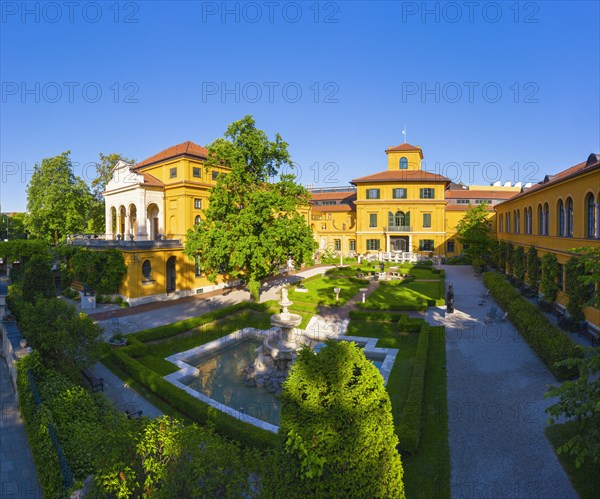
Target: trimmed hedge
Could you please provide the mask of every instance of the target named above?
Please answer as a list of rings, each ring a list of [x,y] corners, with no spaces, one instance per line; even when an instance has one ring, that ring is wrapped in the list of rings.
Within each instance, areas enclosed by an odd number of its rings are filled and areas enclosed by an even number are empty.
[[[353,319],[367,321],[390,322],[395,322],[399,321],[403,317],[409,317],[404,314],[397,313],[379,312],[372,312],[356,310],[350,310],[349,315],[350,319]]]
[[[240,310],[249,309],[263,312],[269,308],[269,304],[259,304],[251,302],[243,302],[198,316],[173,323],[141,331],[128,336],[128,339],[135,338],[141,342],[145,342],[159,340],[171,337],[214,321],[225,317]]]
[[[266,449],[273,447],[276,441],[276,435],[230,416],[193,397],[164,379],[159,375],[128,355],[125,349],[116,349],[111,352],[111,357],[117,366],[134,379],[145,386],[157,396],[175,408],[190,419],[203,425],[208,424],[214,428],[216,432],[229,439],[238,441],[245,446]]]
[[[555,363],[571,358],[580,358],[583,354],[581,349],[572,341],[570,337],[551,324],[541,312],[506,281],[505,276],[487,271],[484,275],[484,281],[494,298],[504,310],[509,313],[509,318],[529,345],[546,365],[558,381],[570,379],[577,375],[577,369],[558,366]]]
[[[422,421],[422,408],[423,404],[429,345],[430,330],[428,324],[424,323],[421,326],[410,387],[407,399],[404,406],[400,422],[396,426],[396,430],[399,440],[398,446],[401,451],[408,452],[412,454],[416,453],[419,447]]]
[[[426,303],[418,304],[372,304],[360,302],[356,304],[357,308],[376,310],[383,310],[406,311],[426,311],[428,305]],[[428,300],[428,302],[432,302],[432,305],[435,305],[435,300]]]

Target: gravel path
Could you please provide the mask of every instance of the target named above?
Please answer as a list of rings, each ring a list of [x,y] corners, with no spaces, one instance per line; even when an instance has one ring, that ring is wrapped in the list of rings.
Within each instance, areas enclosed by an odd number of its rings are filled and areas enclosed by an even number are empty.
[[[494,305],[500,313],[500,307],[489,297],[484,307],[477,304],[485,289],[481,277],[476,277],[471,266],[446,266],[446,283],[454,285],[456,313],[446,316],[444,307],[430,308],[425,319],[432,324],[446,325],[449,438],[451,458],[451,494],[453,498],[538,498],[542,499],[574,498],[578,497],[543,432],[548,417],[544,409],[554,402],[543,397],[548,385],[556,384],[555,379],[509,322],[495,322],[486,326],[483,319],[487,310]]]

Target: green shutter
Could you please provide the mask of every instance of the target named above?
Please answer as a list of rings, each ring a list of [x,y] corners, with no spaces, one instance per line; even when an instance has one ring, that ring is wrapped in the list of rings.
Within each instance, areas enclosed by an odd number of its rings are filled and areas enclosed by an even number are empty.
[[[390,227],[394,227],[395,225],[394,215],[393,212],[389,211],[388,214],[388,226]]]
[[[410,212],[406,212],[405,214],[404,221],[405,226],[409,227],[410,225]]]

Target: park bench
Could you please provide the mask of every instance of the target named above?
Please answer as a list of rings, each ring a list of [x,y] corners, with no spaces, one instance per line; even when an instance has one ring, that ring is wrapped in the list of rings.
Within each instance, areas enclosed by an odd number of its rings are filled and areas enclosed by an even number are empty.
[[[586,321],[583,321],[582,326],[578,332],[579,337],[583,334],[591,340],[592,346],[596,345],[600,345],[600,328]]]
[[[90,384],[93,392],[99,391],[99,390],[103,391],[103,386],[104,382],[103,378],[97,378],[87,367],[81,370],[83,375]]]
[[[555,302],[553,306],[553,310],[555,314],[556,314],[558,319],[564,318],[566,314],[566,308],[557,302]]]

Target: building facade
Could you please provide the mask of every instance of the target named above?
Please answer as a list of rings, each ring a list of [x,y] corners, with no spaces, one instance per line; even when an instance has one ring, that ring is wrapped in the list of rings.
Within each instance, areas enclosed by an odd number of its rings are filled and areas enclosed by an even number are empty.
[[[386,149],[387,169],[354,179],[345,187],[311,189],[311,204],[301,212],[312,228],[320,255],[326,252],[342,256],[375,255],[385,258],[399,254],[446,257],[459,256],[463,251],[456,233],[456,226],[471,206],[486,202],[489,215],[489,230],[493,237],[520,245],[537,247],[541,256],[546,252],[554,252],[562,265],[572,255],[574,246],[600,246],[600,173],[599,156],[592,154],[586,161],[533,185],[457,185],[445,177],[422,169],[423,151],[417,146],[403,144]],[[206,292],[237,284],[224,275],[213,284],[204,276],[199,264],[182,254],[186,231],[200,220],[209,203],[210,190],[227,167],[207,171],[204,164],[209,151],[190,141],[167,149],[135,165],[119,163],[104,193],[106,208],[106,240],[91,239],[80,243],[93,247],[119,247],[123,252],[129,269],[119,293],[132,304],[169,299]],[[588,309],[585,316],[595,324],[600,323],[598,311]],[[565,303],[567,298],[561,291],[558,302]]]

